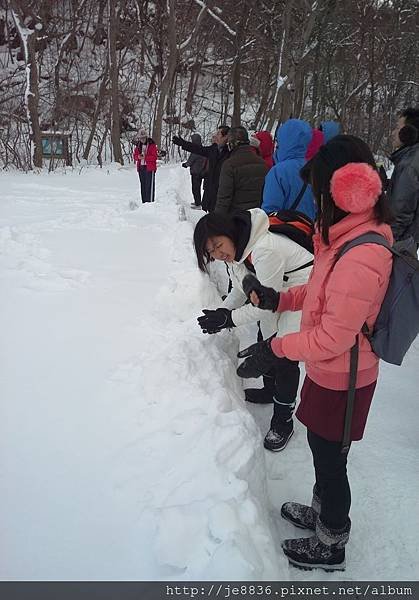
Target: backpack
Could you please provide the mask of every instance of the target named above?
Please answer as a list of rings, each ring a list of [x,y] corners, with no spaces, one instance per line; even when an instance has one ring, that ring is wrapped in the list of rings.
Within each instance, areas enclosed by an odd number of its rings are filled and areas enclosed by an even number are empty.
[[[314,233],[314,222],[305,214],[295,210],[302,198],[307,188],[307,184],[305,182],[296,198],[290,208],[272,212],[268,214],[270,232],[284,235],[307,250],[312,254],[314,253],[313,242],[312,238]],[[285,271],[283,279],[285,283],[289,280],[288,275],[313,265],[313,260],[312,260],[290,271]],[[252,263],[251,253],[244,261],[246,266],[251,272],[255,273]]]
[[[367,336],[375,354],[386,362],[400,366],[407,351],[419,333],[419,260],[399,244],[392,248],[382,235],[372,232],[361,235],[346,243],[338,253],[337,261],[351,249],[362,244],[373,243],[386,247],[393,254],[393,264],[388,287],[383,302],[372,331],[371,332],[365,324],[362,331]]]
[[[393,254],[393,264],[388,287],[375,323],[371,332],[366,324],[362,327],[362,331],[368,339],[375,354],[386,362],[400,366],[407,351],[419,332],[419,260],[405,248],[401,242],[392,248],[383,236],[374,232],[370,232],[361,235],[346,243],[339,251],[335,263],[347,252],[352,248],[367,243],[374,243],[385,247]],[[359,334],[350,352],[350,368],[348,393],[341,453],[345,454],[349,451],[353,411],[355,399],[359,349]]]

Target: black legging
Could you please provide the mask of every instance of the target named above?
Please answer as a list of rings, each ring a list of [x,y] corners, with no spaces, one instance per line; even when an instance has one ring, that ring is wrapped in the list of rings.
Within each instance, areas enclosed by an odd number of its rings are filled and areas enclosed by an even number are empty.
[[[316,490],[320,498],[321,504],[320,518],[323,524],[332,529],[341,529],[347,525],[351,501],[351,493],[346,469],[347,463],[347,454],[342,454],[341,450],[342,446],[342,442],[337,442],[329,441],[321,437],[307,429],[307,438],[313,457],[316,481]]]
[[[191,174],[192,193],[194,198],[194,202],[196,206],[200,206],[201,204],[201,189],[202,179],[203,179],[201,175],[193,174]]]
[[[293,424],[292,417],[294,412],[299,382],[300,372],[298,361],[293,361],[285,357],[277,359],[272,370],[268,373],[274,375],[274,392],[273,396],[274,404],[274,411],[271,423],[271,428],[282,433],[289,433],[293,428]]]

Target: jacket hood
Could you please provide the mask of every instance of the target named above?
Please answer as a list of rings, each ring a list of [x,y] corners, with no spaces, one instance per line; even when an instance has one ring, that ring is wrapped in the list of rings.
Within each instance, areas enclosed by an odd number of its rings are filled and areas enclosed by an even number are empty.
[[[312,159],[317,153],[320,148],[324,143],[324,136],[323,132],[317,129],[312,129],[312,137],[307,149],[305,157],[307,161]]]
[[[300,158],[304,159],[307,149],[312,137],[312,129],[308,123],[299,119],[289,119],[279,128],[276,134],[276,138],[278,143],[278,147],[275,153],[275,159],[276,163],[286,160]]]
[[[191,139],[192,143],[198,144],[202,144],[202,142],[200,134],[196,133],[195,133],[191,135]]]
[[[257,241],[267,233],[269,229],[269,220],[267,215],[262,209],[256,208],[255,209],[251,209],[246,212],[250,213],[251,219],[251,230],[249,239],[240,259],[236,262],[242,263],[252,251]]]
[[[269,131],[264,130],[259,132],[255,133],[254,137],[260,141],[259,149],[261,156],[264,158],[273,154],[274,144],[272,136]]]
[[[336,136],[341,133],[341,127],[339,122],[333,121],[324,121],[320,124],[322,133],[324,134],[324,143],[326,143]]]

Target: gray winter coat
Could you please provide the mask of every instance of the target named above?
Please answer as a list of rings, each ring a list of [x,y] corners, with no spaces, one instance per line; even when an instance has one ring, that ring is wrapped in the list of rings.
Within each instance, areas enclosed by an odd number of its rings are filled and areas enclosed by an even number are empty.
[[[393,153],[390,157],[395,166],[390,182],[387,193],[392,211],[395,217],[395,221],[392,225],[393,233],[396,241],[412,237],[417,244],[419,244],[419,142],[411,146],[404,146]]]
[[[204,156],[193,153],[191,153],[187,161],[186,160],[185,166],[190,167],[190,171],[191,175],[199,175],[204,176],[204,173],[207,160]],[[198,134],[192,134],[191,139],[192,143],[198,145],[202,147],[201,136]]]

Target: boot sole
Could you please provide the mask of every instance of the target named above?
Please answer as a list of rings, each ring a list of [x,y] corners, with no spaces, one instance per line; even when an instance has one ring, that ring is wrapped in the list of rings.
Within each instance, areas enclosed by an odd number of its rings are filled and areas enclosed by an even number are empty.
[[[264,442],[264,448],[272,452],[279,452],[284,450],[289,442],[294,433],[294,431],[292,431],[289,436],[285,443],[282,447],[278,448],[274,448],[270,447]]]
[[[298,562],[291,558],[286,555],[288,560],[291,565],[302,570],[309,571],[316,569],[321,569],[327,572],[341,571],[345,571],[346,566],[345,561],[341,563],[335,565],[319,564],[315,564]]]
[[[301,529],[315,531],[315,525],[312,526],[314,527],[310,527],[297,522],[293,520],[289,516],[282,512],[282,509],[281,511],[281,517],[288,522]]]

